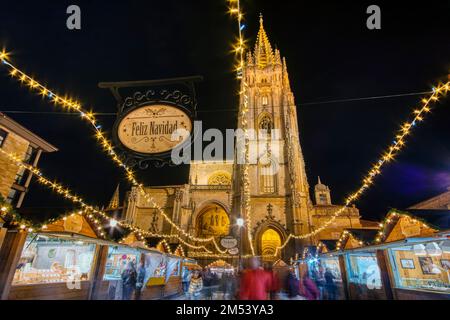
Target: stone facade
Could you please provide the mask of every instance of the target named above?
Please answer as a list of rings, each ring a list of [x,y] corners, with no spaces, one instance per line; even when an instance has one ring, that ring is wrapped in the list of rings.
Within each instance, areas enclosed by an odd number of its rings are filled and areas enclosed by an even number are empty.
[[[0,166],[1,170],[0,181],[0,193],[3,198],[7,198],[13,184],[15,180],[16,175],[19,171],[19,167],[15,164],[4,154],[0,153]],[[9,131],[4,127],[0,125],[0,129],[7,131],[8,133],[7,137],[2,145],[2,149],[6,152],[13,153],[23,160],[25,157],[26,152],[29,146],[29,142],[23,138],[13,132]]]
[[[32,166],[37,166],[39,160],[42,152],[55,152],[57,149],[10,118],[0,112],[0,123],[1,143],[0,148],[7,153],[13,154],[25,162]],[[31,173],[18,166],[11,161],[8,156],[0,151],[0,195],[8,201],[13,203],[14,207],[20,207],[30,184],[32,177]],[[11,192],[15,192],[15,196],[11,196]]]
[[[316,204],[311,200],[310,189],[306,174],[305,163],[301,147],[296,105],[290,85],[286,61],[277,49],[273,50],[263,26],[262,18],[254,52],[248,54],[242,74],[243,84],[248,100],[241,100],[239,118],[245,101],[248,101],[247,129],[253,129],[257,134],[250,137],[249,145],[252,152],[251,157],[257,160],[249,165],[250,212],[249,216],[245,216],[242,181],[243,166],[237,161],[209,162],[191,162],[189,182],[181,186],[170,186],[159,188],[147,188],[147,190],[175,223],[196,236],[205,236],[201,230],[208,230],[213,233],[217,231],[218,237],[224,236],[221,231],[227,221],[230,223],[229,234],[242,238],[244,255],[250,253],[250,245],[247,229],[251,236],[256,255],[269,255],[275,253],[275,249],[284,243],[290,233],[298,235],[310,233],[331,219],[333,215],[341,206],[332,204],[330,188],[319,181],[314,190]],[[329,228],[303,241],[292,241],[283,251],[281,257],[285,259],[300,251],[302,246],[315,244],[320,240],[337,240],[344,228],[366,228],[361,222],[358,208],[352,207],[345,210]],[[174,232],[168,223],[163,223],[163,218],[152,208],[145,204],[134,188],[130,193],[125,216],[128,222],[136,224],[142,228],[155,231]],[[241,217],[250,222],[250,230],[245,226],[246,232],[237,233],[236,220]],[[229,219],[223,219],[222,209],[228,214]],[[201,220],[205,213],[208,221]],[[238,119],[238,128],[242,120]]]

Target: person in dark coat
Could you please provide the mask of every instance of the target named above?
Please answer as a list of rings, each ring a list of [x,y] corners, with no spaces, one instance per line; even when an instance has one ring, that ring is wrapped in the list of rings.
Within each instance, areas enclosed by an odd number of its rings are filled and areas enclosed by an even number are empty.
[[[300,283],[296,276],[294,269],[290,268],[288,277],[287,278],[287,283],[288,297],[290,298],[294,298],[298,296],[299,294],[300,287]]]
[[[133,292],[135,291],[136,287],[137,278],[137,274],[135,266],[133,261],[130,261],[122,273],[121,278],[122,276],[122,289],[123,287],[122,294],[122,300],[130,300]]]
[[[146,273],[145,266],[144,262],[141,262],[139,265],[137,272],[137,278],[135,294],[135,299],[140,301],[142,292],[144,285],[145,277]]]
[[[328,267],[324,275],[325,281],[325,287],[327,294],[327,299],[330,300],[336,300],[337,298],[337,287],[335,282],[335,278],[330,269]]]

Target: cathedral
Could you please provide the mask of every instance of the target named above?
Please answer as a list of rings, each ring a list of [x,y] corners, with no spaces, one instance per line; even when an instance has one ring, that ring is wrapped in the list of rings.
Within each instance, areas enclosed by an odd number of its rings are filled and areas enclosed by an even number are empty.
[[[324,224],[341,206],[333,204],[330,189],[318,179],[316,185],[311,189],[306,175],[305,162],[301,148],[296,105],[290,85],[287,65],[279,50],[273,49],[265,30],[261,16],[259,33],[253,51],[247,54],[242,74],[248,98],[246,102],[248,129],[265,132],[270,138],[258,134],[250,139],[250,146],[258,151],[259,161],[250,164],[248,168],[250,193],[250,209],[249,216],[245,217],[243,212],[242,167],[236,160],[218,162],[206,161],[192,161],[190,167],[189,181],[182,185],[147,187],[146,190],[171,219],[184,230],[197,237],[216,237],[218,244],[223,237],[232,236],[241,238],[243,254],[250,254],[250,241],[257,255],[269,260],[288,259],[296,254],[306,245],[314,245],[320,240],[337,240],[344,228],[376,228],[377,224],[360,218],[359,210],[354,207],[348,208],[326,229],[303,241],[292,241],[275,256],[276,248],[282,245],[290,234],[300,235],[310,233]],[[125,203],[124,212],[126,221],[147,230],[166,233],[177,232],[161,216],[156,209],[150,206],[135,188],[128,193]],[[245,226],[245,232],[239,232],[236,222],[240,216],[251,224]],[[270,145],[277,145],[277,152],[273,152],[265,142],[272,139]],[[187,255],[196,257],[196,250],[188,250]],[[272,138],[271,131],[278,131],[278,135]],[[244,101],[240,100],[240,109],[244,108]],[[236,128],[240,128],[240,118]]]

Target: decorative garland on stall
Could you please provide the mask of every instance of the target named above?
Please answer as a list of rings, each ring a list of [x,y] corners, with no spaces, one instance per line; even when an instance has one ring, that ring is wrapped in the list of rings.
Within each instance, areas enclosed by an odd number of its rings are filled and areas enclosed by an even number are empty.
[[[450,80],[444,84],[440,84],[436,87],[434,87],[431,95],[422,99],[422,106],[414,110],[411,117],[411,120],[405,122],[400,128],[397,134],[388,148],[372,167],[363,179],[362,184],[358,190],[350,195],[345,200],[345,205],[334,213],[332,218],[313,231],[307,234],[299,235],[289,234],[286,240],[275,252],[274,256],[288,244],[291,239],[305,239],[315,235],[324,230],[335,221],[338,216],[347,209],[349,205],[350,205],[360,198],[363,193],[373,185],[375,177],[381,174],[381,171],[384,166],[395,159],[401,149],[405,147],[406,138],[410,134],[412,129],[420,122],[424,120],[425,115],[431,112],[431,105],[447,94],[450,89]]]
[[[78,205],[83,209],[76,213],[86,216],[96,227],[102,237],[106,237],[106,232],[100,231],[102,228],[99,219],[105,219],[111,227],[119,226],[132,232],[139,236],[142,241],[144,237],[169,238],[175,238],[183,244],[192,249],[200,249],[210,253],[211,251],[204,246],[196,246],[189,243],[182,239],[179,235],[173,234],[161,234],[147,231],[133,225],[124,222],[118,221],[104,212],[95,208],[95,207],[86,203],[81,197],[73,195],[69,189],[58,183],[48,180],[39,169],[28,164],[22,162],[20,158],[13,154],[7,152],[0,148],[0,153],[5,155],[18,166],[27,170],[37,177],[37,181],[44,186],[52,190],[58,194]],[[53,218],[38,224],[32,222],[22,217],[13,210],[6,203],[1,205],[1,210],[2,216],[10,216],[14,224],[19,225],[21,229],[31,232],[38,230],[45,230],[49,224],[61,219],[64,219],[73,214],[73,213],[62,215],[56,218]],[[95,214],[98,218],[94,218]]]
[[[167,222],[181,234],[191,240],[204,243],[209,242],[213,242],[216,250],[222,253],[227,251],[221,250],[214,237],[206,238],[200,238],[193,236],[174,223],[164,211],[145,190],[143,184],[138,182],[132,169],[125,164],[120,158],[115,151],[112,143],[107,138],[93,112],[85,110],[80,103],[69,98],[60,96],[13,65],[8,59],[8,54],[4,51],[0,53],[0,60],[1,64],[10,70],[9,74],[13,77],[18,79],[22,83],[27,84],[31,90],[37,92],[43,97],[48,99],[56,105],[64,109],[79,113],[82,119],[88,122],[93,128],[95,132],[95,136],[99,143],[117,166],[124,169],[128,180],[133,186],[137,187],[141,195],[145,198],[147,202],[154,206]]]

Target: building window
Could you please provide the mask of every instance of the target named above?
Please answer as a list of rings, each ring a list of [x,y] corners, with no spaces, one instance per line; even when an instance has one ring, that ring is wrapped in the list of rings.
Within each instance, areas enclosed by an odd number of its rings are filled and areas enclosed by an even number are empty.
[[[327,198],[325,194],[320,194],[319,196],[319,200],[321,205],[326,205],[327,203]]]
[[[14,206],[16,205],[20,194],[19,190],[11,189],[6,200],[9,203]]]
[[[262,99],[262,104],[263,106],[267,106],[268,104],[268,97],[267,96],[263,96]]]
[[[2,147],[5,141],[8,134],[5,130],[0,129],[0,147]]]
[[[259,129],[262,130],[268,134],[271,134],[273,127],[273,125],[271,117],[267,114],[261,118],[261,119],[259,123]]]
[[[16,175],[14,184],[20,185],[22,186],[24,182],[26,175],[25,176],[26,170],[27,169],[21,168],[20,168]]]
[[[271,194],[275,193],[275,171],[273,167],[272,161],[268,162],[270,163],[260,165],[260,175],[261,189],[262,193]]]
[[[34,147],[29,146],[26,152],[23,162],[28,164],[32,164],[33,160],[34,161],[36,154],[36,149],[32,148]]]

